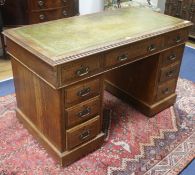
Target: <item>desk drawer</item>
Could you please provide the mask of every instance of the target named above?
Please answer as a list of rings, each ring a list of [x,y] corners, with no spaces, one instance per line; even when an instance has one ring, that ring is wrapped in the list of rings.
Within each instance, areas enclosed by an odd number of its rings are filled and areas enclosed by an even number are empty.
[[[177,80],[175,79],[168,81],[159,86],[157,92],[157,96],[156,100],[159,100],[164,98],[170,95],[175,92],[176,84]]]
[[[166,66],[177,62],[180,62],[182,58],[183,54],[183,52],[185,45],[181,45],[181,46],[176,47],[172,49],[170,49],[166,51],[161,54],[161,60],[162,66]]]
[[[156,38],[149,40],[147,40],[140,42],[127,46],[119,48],[116,49],[111,51],[105,55],[105,67],[110,67],[115,65],[122,64],[136,60],[136,57],[142,56],[147,54],[151,54],[156,52],[161,49],[162,49],[163,43],[162,37],[158,37],[160,38]]]
[[[38,23],[47,21],[54,20],[62,18],[68,17],[70,16],[69,9],[66,7],[62,7],[64,8],[60,8],[48,10],[43,10],[35,12],[31,12],[30,15],[30,22],[33,23]]]
[[[91,80],[82,82],[76,85],[71,86],[65,89],[65,107],[69,107],[82,102],[91,98],[99,95],[100,93],[100,84],[101,80],[99,78]]]
[[[162,82],[175,78],[178,76],[180,68],[180,64],[178,63],[176,64],[174,64],[168,67],[162,68],[161,71],[160,76],[160,80],[158,81]]]
[[[96,136],[100,131],[100,117],[98,116],[84,123],[69,130],[68,129],[66,133],[67,143],[67,149],[69,149],[69,150],[87,141],[88,141]]]
[[[165,46],[166,48],[172,46],[180,44],[186,42],[188,38],[188,29],[180,29],[182,30],[178,30],[173,32],[168,33],[165,37]]]
[[[52,8],[58,8],[60,7],[69,5],[69,1],[67,0],[32,0],[30,1],[31,5],[31,10],[38,10]]]
[[[82,61],[76,61],[72,63],[65,64],[62,68],[61,74],[62,84],[64,84],[71,81],[79,80],[86,77],[96,73],[99,71],[100,71],[101,63],[100,56],[98,56],[94,55],[96,56],[91,56],[81,60]]]
[[[70,108],[69,107],[66,111],[67,121],[67,127],[69,128],[81,123],[95,116],[99,115],[100,105],[100,101],[99,97],[93,99],[80,104],[74,107]]]

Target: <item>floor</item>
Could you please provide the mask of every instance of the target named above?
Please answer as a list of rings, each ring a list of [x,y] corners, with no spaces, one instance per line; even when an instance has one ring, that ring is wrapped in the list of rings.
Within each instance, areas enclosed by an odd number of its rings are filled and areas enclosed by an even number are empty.
[[[0,59],[0,81],[7,79],[8,79],[13,76],[12,74],[12,70],[11,63],[9,59],[3,59],[1,56]]]

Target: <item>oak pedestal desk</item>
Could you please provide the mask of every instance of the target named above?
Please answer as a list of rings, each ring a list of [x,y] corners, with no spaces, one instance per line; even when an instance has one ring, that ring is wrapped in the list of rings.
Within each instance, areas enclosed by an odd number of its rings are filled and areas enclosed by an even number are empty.
[[[160,14],[147,9],[131,8],[124,9],[65,19],[22,27],[5,31],[4,34],[7,40],[7,49],[11,58],[16,92],[17,106],[16,112],[18,117],[24,124],[45,146],[62,165],[67,165],[101,146],[104,139],[104,134],[102,130],[103,118],[102,114],[103,104],[103,93],[104,89],[128,101],[147,116],[152,116],[168,107],[174,103],[176,97],[175,90],[183,52],[184,48],[184,44],[188,37],[189,28],[192,24],[191,22]]]

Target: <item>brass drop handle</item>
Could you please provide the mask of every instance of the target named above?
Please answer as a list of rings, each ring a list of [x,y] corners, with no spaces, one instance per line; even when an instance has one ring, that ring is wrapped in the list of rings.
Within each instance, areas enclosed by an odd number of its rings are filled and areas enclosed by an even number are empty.
[[[170,71],[166,73],[167,78],[168,77],[172,77],[175,70],[170,70]]]
[[[42,14],[39,16],[40,20],[44,20],[45,19],[45,15],[43,14]]]
[[[91,108],[90,107],[86,107],[84,110],[78,113],[78,117],[83,118],[84,118],[89,115],[91,114]]]
[[[76,71],[76,75],[80,77],[88,74],[89,72],[89,67],[85,67],[81,66],[81,68]]]
[[[66,0],[62,0],[62,2],[66,3],[68,1]]]
[[[148,51],[152,52],[156,50],[157,49],[155,45],[153,44],[152,44],[148,47]]]
[[[128,54],[125,54],[121,55],[117,57],[118,61],[122,62],[127,60],[128,58]]]
[[[165,88],[167,89],[162,90],[162,92],[164,95],[169,94],[169,88]]]
[[[181,41],[181,37],[179,36],[177,36],[175,41],[177,42],[175,43],[180,43]]]
[[[65,10],[63,10],[62,13],[64,16],[67,16],[67,11]]]
[[[91,93],[91,89],[89,87],[84,89],[83,89],[76,94],[80,97],[84,97],[87,96]]]
[[[44,1],[40,0],[39,2],[38,0],[38,4],[41,8],[44,4]]]
[[[174,54],[172,54],[172,55],[168,57],[169,62],[170,61],[174,61],[176,59],[176,55]]]
[[[81,139],[79,140],[83,140],[82,141],[86,139],[90,136],[91,133],[89,129],[87,130],[86,130],[80,134],[79,138]]]

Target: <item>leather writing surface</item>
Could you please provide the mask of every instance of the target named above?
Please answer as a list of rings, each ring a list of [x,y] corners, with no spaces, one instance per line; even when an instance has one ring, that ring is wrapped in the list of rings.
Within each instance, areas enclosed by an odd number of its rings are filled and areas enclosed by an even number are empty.
[[[185,22],[183,20],[172,17],[167,16],[159,13],[154,12],[148,9],[132,8],[127,8],[118,10],[95,14],[59,20],[54,21],[20,28],[10,30],[4,34],[9,34],[26,44],[35,50],[46,56],[51,60],[55,62],[62,58],[64,56],[70,56],[76,53],[77,54],[99,48],[99,47],[108,45],[133,38],[137,36],[142,36],[142,35],[167,29]]]

